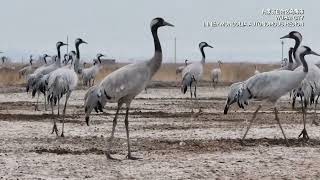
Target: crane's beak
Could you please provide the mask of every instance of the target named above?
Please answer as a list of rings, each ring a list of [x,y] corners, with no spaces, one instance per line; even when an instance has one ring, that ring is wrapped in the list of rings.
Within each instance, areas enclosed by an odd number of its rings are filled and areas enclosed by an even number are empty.
[[[312,51],[309,53],[317,56],[320,56],[319,54],[313,51]]]
[[[174,25],[169,23],[165,21],[164,22],[164,26],[169,26],[174,27]]]
[[[67,43],[63,43],[62,46],[67,45],[69,45]]]
[[[290,37],[289,33],[288,35],[286,35],[280,38],[281,39],[290,38]]]
[[[213,48],[211,45],[207,45],[207,47]]]
[[[89,44],[85,41],[82,41],[82,43],[87,44]]]

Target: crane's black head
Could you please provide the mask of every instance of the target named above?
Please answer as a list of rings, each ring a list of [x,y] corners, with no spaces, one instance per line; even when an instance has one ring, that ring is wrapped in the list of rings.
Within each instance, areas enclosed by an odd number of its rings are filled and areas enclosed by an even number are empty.
[[[104,55],[100,53],[98,53],[97,56],[97,58],[100,64],[101,64],[101,57],[105,56]]]
[[[301,33],[300,33],[297,31],[291,31],[290,33],[280,38],[281,39],[283,39],[288,38],[293,39],[300,42],[302,41],[302,37]]]
[[[312,55],[320,56],[319,54],[311,50],[311,48],[307,46],[303,46],[299,48],[299,50],[301,53],[301,55],[307,55],[314,54]]]
[[[59,48],[62,46],[67,45],[67,44],[60,41],[59,40],[56,44],[56,47]]]
[[[51,57],[47,54],[44,54],[43,57],[44,59],[48,57]]]
[[[81,44],[89,44],[80,38],[77,38],[75,41],[75,45],[78,46]]]
[[[202,49],[205,47],[207,47],[214,48],[205,42],[201,42],[200,44],[199,42],[199,48]]]
[[[165,26],[170,26],[174,27],[175,26],[167,22],[162,18],[160,17],[156,17],[158,18],[154,18],[151,22],[150,26],[152,30],[154,30],[160,27]]]
[[[45,54],[43,55],[43,59],[45,63],[46,65],[47,63],[47,62],[46,58],[51,56],[47,55],[49,54]]]

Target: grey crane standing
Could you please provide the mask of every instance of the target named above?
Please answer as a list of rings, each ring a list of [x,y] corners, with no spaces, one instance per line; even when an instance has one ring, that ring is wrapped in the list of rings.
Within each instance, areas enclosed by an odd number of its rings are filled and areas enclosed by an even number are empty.
[[[185,94],[189,86],[190,88],[191,102],[193,94],[197,102],[197,104],[199,108],[199,112],[201,112],[201,108],[197,100],[197,95],[196,91],[197,87],[197,83],[202,79],[203,74],[203,70],[206,56],[205,57],[204,47],[208,47],[213,48],[213,47],[209,45],[205,42],[201,42],[200,44],[199,42],[199,48],[202,55],[202,60],[199,62],[195,62],[188,65],[183,69],[182,73],[181,92]],[[194,93],[192,93],[192,84],[194,87]],[[193,113],[193,108],[192,111]]]
[[[61,137],[64,137],[64,122],[66,110],[67,103],[70,96],[72,92],[76,87],[78,82],[78,77],[77,75],[80,57],[79,45],[85,43],[87,43],[80,38],[79,38],[75,40],[76,54],[72,53],[71,55],[74,60],[72,61],[72,65],[69,67],[62,67],[57,69],[51,73],[50,73],[48,81],[48,94],[50,97],[50,103],[52,111],[52,115],[53,113],[53,103],[54,99],[58,99],[58,107],[61,96],[66,95],[62,118],[62,128]],[[54,133],[55,132],[58,137],[58,131],[55,118],[54,118],[53,122],[53,126],[52,133]]]
[[[283,70],[266,72],[258,74],[253,76],[247,80],[244,87],[239,101],[244,102],[251,98],[263,100],[273,103],[274,107],[275,118],[279,126],[286,141],[287,145],[289,145],[287,139],[283,130],[278,116],[278,111],[276,105],[279,98],[298,86],[301,85],[300,84],[306,76],[308,72],[308,65],[305,60],[305,55],[312,54],[319,56],[318,54],[314,52],[308,47],[302,46],[297,50],[297,54],[303,66],[303,69],[299,71],[293,71]],[[252,123],[256,117],[256,115],[262,106],[260,104],[254,113],[252,118],[242,139],[244,140],[250,127]],[[286,38],[287,36],[282,37]]]
[[[96,57],[97,57],[97,60],[94,60],[93,66],[89,68],[83,69],[82,72],[83,85],[88,85],[90,87],[94,85],[94,83],[96,76],[98,73],[101,67],[101,57],[102,57],[105,55],[98,53]]]
[[[110,149],[112,148],[115,129],[117,123],[117,119],[119,111],[123,104],[126,104],[125,126],[126,130],[127,138],[128,153],[127,158],[134,160],[138,158],[132,156],[131,151],[130,141],[129,134],[129,123],[128,116],[131,102],[140,92],[144,90],[147,84],[160,67],[162,62],[162,50],[160,42],[158,36],[158,28],[164,26],[174,26],[161,18],[156,18],[152,20],[150,25],[152,34],[154,41],[154,49],[155,47],[154,55],[152,58],[144,62],[127,65],[113,72],[103,79],[99,85],[99,86],[90,88],[91,93],[87,95],[85,109],[86,117],[86,121],[89,125],[89,116],[92,110],[93,109],[98,106],[104,106],[106,102],[114,102],[118,103],[117,111],[113,120],[113,125],[109,144],[106,151],[106,155],[108,159],[113,159],[110,154]],[[97,98],[98,95],[100,100],[93,101],[91,97]],[[92,102],[96,103],[98,104],[92,104]],[[92,96],[92,93],[96,95]]]

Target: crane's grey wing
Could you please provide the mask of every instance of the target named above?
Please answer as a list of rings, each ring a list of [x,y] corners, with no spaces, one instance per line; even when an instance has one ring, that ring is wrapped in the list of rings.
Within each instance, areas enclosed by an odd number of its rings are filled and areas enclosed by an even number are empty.
[[[198,81],[202,78],[203,70],[203,65],[199,62],[194,63],[190,64],[184,68],[182,74],[182,78],[188,73],[192,76],[193,76],[196,81]]]
[[[113,72],[106,77],[100,84],[101,87],[106,95],[107,96],[111,98],[111,101],[117,101],[121,98],[125,97],[131,99],[129,98],[133,98],[143,90],[146,86],[151,77],[150,72],[145,70],[149,68],[146,68],[143,66],[147,64],[138,63],[140,64],[131,64],[123,67]]]

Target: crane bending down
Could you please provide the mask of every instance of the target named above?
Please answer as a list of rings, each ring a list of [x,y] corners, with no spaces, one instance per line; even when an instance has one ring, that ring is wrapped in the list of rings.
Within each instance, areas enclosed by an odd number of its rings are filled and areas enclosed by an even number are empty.
[[[304,56],[310,54],[319,55],[314,52],[308,47],[302,46],[297,50],[297,54],[303,66],[303,69],[299,71],[293,71],[283,70],[266,72],[255,75],[248,79],[244,87],[239,99],[240,103],[241,104],[251,98],[269,101],[274,104],[274,108],[275,118],[278,123],[284,137],[286,141],[287,145],[289,145],[286,137],[281,125],[278,115],[278,111],[276,105],[276,103],[280,97],[284,95],[299,85],[306,76],[308,72],[308,65],[305,60]],[[252,118],[242,139],[244,140],[250,127],[252,123],[256,117],[256,115],[262,106],[260,104],[254,113]],[[287,39],[287,36],[282,37]],[[305,117],[303,114],[303,118]]]
[[[75,54],[73,50],[71,53],[72,61],[72,65],[69,67],[67,66],[59,68],[51,73],[50,74],[48,80],[48,95],[50,98],[50,103],[52,112],[52,116],[54,114],[53,109],[53,103],[54,99],[58,99],[58,107],[59,105],[59,100],[63,97],[61,96],[66,95],[62,118],[62,128],[61,137],[64,137],[64,122],[66,110],[67,103],[70,96],[72,92],[76,87],[78,82],[78,75],[77,77],[78,68],[80,57],[79,45],[85,43],[87,43],[80,38],[78,38],[75,42],[76,52]],[[53,120],[53,126],[52,133],[54,133],[55,132],[58,137],[58,129],[57,127],[55,117]]]
[[[174,26],[169,23],[165,21],[161,18],[156,18],[151,21],[151,30],[154,41],[154,46],[155,50],[154,55],[151,59],[144,62],[127,65],[113,72],[103,79],[100,84],[96,87],[90,88],[86,96],[85,108],[86,120],[87,124],[89,124],[89,117],[92,110],[100,106],[103,107],[107,101],[110,102],[114,102],[118,103],[117,111],[113,120],[113,125],[110,139],[109,144],[106,151],[106,155],[108,159],[114,159],[110,154],[110,149],[112,148],[115,129],[117,123],[117,119],[119,111],[123,104],[126,104],[125,126],[126,130],[127,138],[128,153],[127,158],[132,160],[138,159],[132,156],[131,151],[129,133],[129,124],[128,117],[131,101],[142,91],[143,91],[147,84],[160,67],[162,62],[162,51],[160,42],[158,36],[158,28],[164,26]]]

